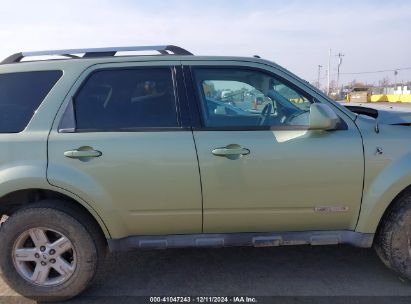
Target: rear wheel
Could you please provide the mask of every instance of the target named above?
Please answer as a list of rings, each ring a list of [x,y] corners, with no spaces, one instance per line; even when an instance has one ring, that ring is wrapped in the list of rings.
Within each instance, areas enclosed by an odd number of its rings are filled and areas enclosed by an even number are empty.
[[[387,212],[383,219],[377,232],[376,238],[374,246],[378,255],[386,266],[387,266],[399,274],[403,279],[411,280],[411,193],[407,192],[397,198],[392,207]]]
[[[85,289],[96,273],[99,256],[99,241],[100,236],[95,234],[92,222],[85,217],[74,215],[69,209],[61,210],[51,208],[52,202],[48,201],[35,204],[14,213],[3,224],[0,231],[0,242],[1,246],[0,263],[3,279],[15,290],[22,295],[36,300],[47,301],[65,300],[77,295]],[[57,207],[62,202],[54,202]],[[81,222],[76,219],[81,217]]]

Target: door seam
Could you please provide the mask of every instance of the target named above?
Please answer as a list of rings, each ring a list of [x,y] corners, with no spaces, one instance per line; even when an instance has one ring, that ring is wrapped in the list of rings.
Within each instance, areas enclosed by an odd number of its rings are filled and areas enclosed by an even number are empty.
[[[193,142],[195,150],[197,162],[198,171],[199,175],[200,188],[201,202],[201,232],[204,233],[204,206],[203,187],[202,178],[200,164],[198,154],[197,144],[195,139],[194,132],[192,125],[193,125],[193,119],[192,121],[190,106],[191,108],[187,86],[187,81],[186,75],[184,71],[184,66],[182,62],[180,61],[181,74],[182,74],[184,89],[185,89],[186,103],[187,108],[188,106],[188,111],[190,119],[190,129],[192,134]]]

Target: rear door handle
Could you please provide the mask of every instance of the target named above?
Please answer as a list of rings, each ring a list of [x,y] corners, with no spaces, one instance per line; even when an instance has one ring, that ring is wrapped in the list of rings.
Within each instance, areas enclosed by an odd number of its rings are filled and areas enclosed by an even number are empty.
[[[235,144],[230,144],[232,145],[227,145],[226,147],[216,148],[212,150],[212,154],[218,156],[235,156],[246,155],[250,154],[250,150],[246,148],[244,148],[240,146]]]
[[[64,156],[74,159],[88,158],[92,158],[99,157],[102,155],[102,152],[97,150],[91,149],[84,149],[84,147],[78,149],[66,151],[64,152]]]

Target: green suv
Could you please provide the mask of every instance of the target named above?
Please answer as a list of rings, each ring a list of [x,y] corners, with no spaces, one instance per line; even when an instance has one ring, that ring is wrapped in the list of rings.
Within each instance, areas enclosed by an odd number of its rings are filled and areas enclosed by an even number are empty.
[[[386,123],[378,120],[378,111],[346,108],[332,101],[312,86],[276,64],[259,58],[223,57],[199,57],[177,46],[153,46],[49,51],[13,54],[0,64],[0,213],[2,217],[0,232],[0,266],[4,280],[21,295],[39,300],[60,300],[73,297],[85,289],[94,276],[99,262],[107,252],[137,248],[211,247],[236,246],[324,245],[345,243],[360,247],[374,247],[385,264],[404,278],[411,278],[411,134],[408,122]]]

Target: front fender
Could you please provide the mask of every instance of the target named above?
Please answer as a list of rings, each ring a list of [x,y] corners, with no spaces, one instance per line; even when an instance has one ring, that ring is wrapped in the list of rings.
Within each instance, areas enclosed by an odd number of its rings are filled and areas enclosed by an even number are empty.
[[[379,223],[386,209],[399,193],[411,184],[411,152],[386,168],[384,170],[373,182],[368,189],[368,190],[364,195],[359,219],[356,230],[360,232],[369,233],[375,233]]]
[[[357,231],[365,233],[375,233],[379,223],[387,208],[400,192],[411,185],[411,139],[409,127],[384,125],[380,127],[380,133],[376,133],[373,128],[363,129],[362,131],[364,143],[365,167],[365,175],[363,196],[360,214],[356,229]],[[378,148],[381,152],[376,152]]]

